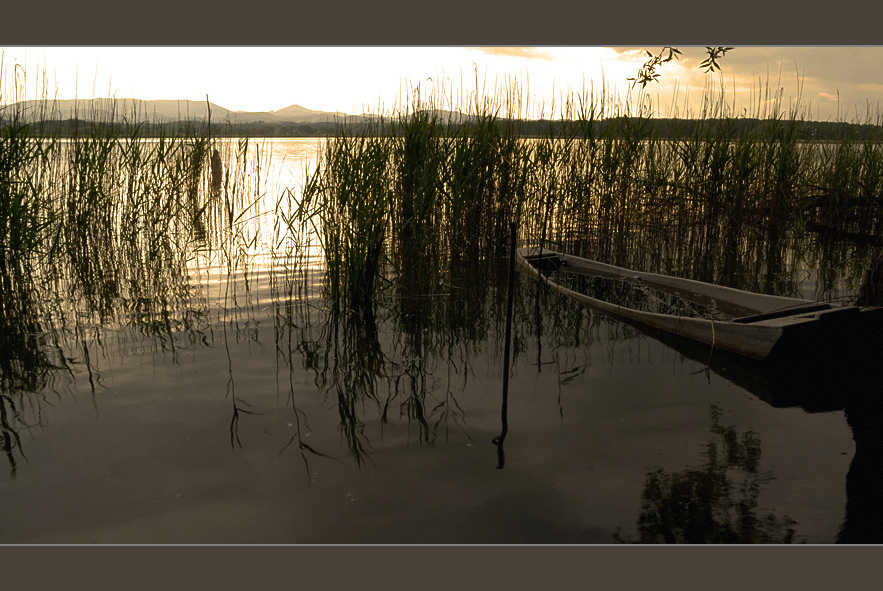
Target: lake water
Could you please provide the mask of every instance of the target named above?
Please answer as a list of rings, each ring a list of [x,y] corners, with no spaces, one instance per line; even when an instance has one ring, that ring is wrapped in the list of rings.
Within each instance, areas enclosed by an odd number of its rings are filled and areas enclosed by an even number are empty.
[[[321,259],[316,259],[302,293],[290,292],[279,274],[280,258],[258,256],[234,273],[193,260],[188,303],[152,320],[76,325],[57,332],[72,371],[52,373],[39,390],[15,395],[19,444],[9,453],[9,473],[0,480],[0,543],[397,544],[611,544],[623,541],[664,541],[667,529],[660,517],[690,507],[692,525],[710,540],[732,541],[727,532],[746,531],[746,541],[826,543],[883,540],[879,510],[881,439],[875,373],[820,383],[802,383],[798,376],[772,376],[716,352],[712,358],[680,342],[663,342],[630,327],[578,307],[522,277],[518,279],[506,435],[501,445],[505,281],[476,287],[467,283],[413,300],[381,292],[374,317],[332,317],[321,297]],[[253,224],[263,225],[257,254],[271,242],[273,222],[264,215],[283,186],[301,185],[305,162],[316,162],[320,142],[300,139],[267,141],[265,207],[256,206]],[[843,398],[841,388],[861,395]]]

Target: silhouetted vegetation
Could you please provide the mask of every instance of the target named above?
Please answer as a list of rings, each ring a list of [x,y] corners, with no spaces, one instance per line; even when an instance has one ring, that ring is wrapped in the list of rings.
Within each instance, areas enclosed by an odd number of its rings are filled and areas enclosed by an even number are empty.
[[[375,125],[387,122],[388,117],[361,115],[356,117],[318,122],[233,122],[215,123],[212,134],[218,138],[259,137],[331,137],[341,134],[358,134]],[[749,117],[696,119],[652,117],[643,127],[643,139],[673,139],[692,134],[697,127],[710,128],[718,127],[737,134],[765,132],[773,123],[766,118]],[[879,139],[881,132],[877,122],[860,123],[839,121],[800,120],[796,121],[795,131],[800,141],[838,141],[848,137],[858,141]],[[139,121],[108,121],[109,131],[114,135],[129,135],[136,127],[143,138],[155,138],[164,135],[185,135],[194,133],[205,125],[202,121],[183,120],[161,122]],[[519,138],[541,138],[551,133],[558,135],[568,133],[568,128],[578,122],[574,120],[522,119],[495,117],[493,123],[500,133],[512,133]],[[30,127],[46,137],[69,138],[87,134],[95,121],[75,118],[28,121]],[[416,119],[433,118],[437,135],[451,137],[457,134],[462,125],[460,114],[426,110],[426,112],[413,114]],[[580,128],[575,136],[583,139],[603,137],[608,131],[629,124],[622,120],[633,118],[613,116],[597,122],[590,129]],[[0,125],[7,123],[0,115]],[[405,130],[395,132],[404,135]]]
[[[856,125],[806,123],[797,108],[782,112],[780,98],[771,97],[761,118],[726,117],[727,105],[709,98],[703,117],[692,120],[658,120],[645,110],[628,114],[629,106],[612,104],[602,96],[573,96],[559,122],[536,123],[537,137],[525,140],[527,122],[500,118],[496,113],[518,111],[508,98],[480,99],[466,106],[465,117],[452,124],[439,106],[417,94],[407,109],[361,126],[357,132],[344,127],[328,138],[324,157],[300,204],[301,220],[320,218],[332,297],[372,294],[376,283],[396,276],[397,283],[430,288],[431,277],[484,273],[485,262],[503,255],[507,225],[516,222],[525,241],[554,244],[573,253],[632,268],[658,270],[678,261],[680,275],[788,296],[794,292],[797,282],[784,276],[786,257],[808,257],[819,267],[835,262],[814,254],[827,240],[860,235],[868,246],[883,233],[883,140],[879,123]],[[837,141],[809,141],[810,129],[823,130]],[[856,260],[867,265],[869,251]]]
[[[721,410],[713,404],[710,410],[712,439],[705,446],[701,466],[670,474],[661,468],[648,472],[641,500],[641,511],[638,523],[638,543],[737,544],[763,543],[785,544],[797,541],[794,521],[773,511],[761,513],[759,498],[763,484],[773,479],[771,472],[761,470],[761,441],[751,431],[740,434],[733,428],[720,425]],[[616,535],[619,542],[633,541]]]
[[[734,117],[712,100],[704,116],[694,120],[661,119],[598,96],[571,97],[558,121],[530,121],[498,115],[519,110],[511,94],[472,98],[461,119],[449,120],[441,106],[416,94],[405,110],[354,123],[217,125],[132,123],[112,119],[27,122],[0,107],[0,445],[14,474],[24,457],[21,434],[41,425],[40,397],[84,378],[92,395],[102,387],[102,361],[108,338],[143,338],[177,362],[181,350],[222,344],[226,347],[231,446],[248,445],[240,430],[252,411],[236,377],[234,345],[259,341],[258,294],[271,317],[280,391],[286,395],[296,428],[288,444],[304,459],[334,455],[306,444],[307,421],[295,394],[295,375],[305,371],[338,412],[341,438],[355,463],[362,466],[373,452],[366,423],[404,421],[420,444],[430,445],[457,429],[469,436],[459,395],[480,353],[494,362],[504,333],[509,224],[517,224],[521,242],[553,244],[559,249],[627,267],[664,272],[780,295],[797,295],[811,270],[819,300],[854,297],[883,239],[883,142],[880,124],[809,123],[774,100],[762,117]],[[760,470],[760,440],[721,425],[718,409],[712,408],[712,435],[700,466],[679,472],[648,472],[638,533],[642,542],[781,543],[797,539],[791,520],[760,509],[760,489],[771,475]],[[577,307],[553,304],[550,295],[529,287],[515,294],[514,363],[542,363],[542,346],[579,347],[600,339],[629,338],[632,327],[609,324]],[[264,147],[250,137],[290,133],[324,135],[322,159],[310,172],[302,192],[290,187],[270,195],[263,184]],[[576,366],[559,375],[563,383],[586,369]]]

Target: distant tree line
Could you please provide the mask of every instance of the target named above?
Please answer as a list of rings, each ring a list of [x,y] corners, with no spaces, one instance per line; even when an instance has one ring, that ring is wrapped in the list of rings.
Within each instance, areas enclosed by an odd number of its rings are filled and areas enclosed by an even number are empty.
[[[737,137],[749,132],[761,134],[767,129],[776,127],[776,123],[768,119],[746,118],[698,119],[616,117],[592,122],[549,120],[520,121],[515,123],[519,135],[526,137],[562,136],[568,132],[572,137],[610,137],[618,129],[629,128],[629,137],[637,137],[665,139],[689,137],[699,132],[716,131],[725,132]],[[794,131],[800,139],[824,141],[848,138],[857,140],[878,139],[883,135],[883,125],[793,120]]]
[[[719,131],[739,135],[749,132],[761,133],[776,123],[768,119],[747,118],[697,119],[617,117],[594,121],[536,120],[514,120],[499,118],[494,120],[495,124],[525,138],[538,137],[610,137],[619,128],[629,128],[629,137],[639,137],[663,139],[688,137],[697,132]],[[372,120],[361,118],[352,122],[338,121],[307,123],[286,122],[212,123],[211,136],[218,137],[328,137],[342,133],[359,134],[372,127],[377,132],[377,123],[384,133],[404,133],[405,127],[399,119]],[[162,135],[200,135],[206,132],[206,123],[190,121],[133,123],[129,122],[97,122],[79,119],[46,120],[29,123],[29,131],[36,136],[49,137],[73,137],[99,133],[122,137],[137,135],[141,137],[158,137]],[[880,139],[883,126],[874,124],[793,120],[794,130],[801,139],[822,141],[849,138],[856,140]],[[443,134],[454,135],[463,131],[462,127],[471,125],[467,123],[440,124],[438,128]],[[14,123],[0,116],[0,129]]]
[[[44,120],[26,123],[34,135],[45,137],[75,137],[97,133],[120,137],[136,135],[147,138],[153,138],[165,135],[200,135],[205,133],[207,124],[201,121],[147,122],[136,123],[124,121],[96,121],[72,118],[64,120]],[[218,137],[317,137],[333,135],[339,131],[340,124],[332,122],[311,123],[277,122],[266,122],[261,121],[246,123],[211,123],[211,135]],[[10,125],[20,125],[24,123],[0,117],[0,128],[5,128]]]

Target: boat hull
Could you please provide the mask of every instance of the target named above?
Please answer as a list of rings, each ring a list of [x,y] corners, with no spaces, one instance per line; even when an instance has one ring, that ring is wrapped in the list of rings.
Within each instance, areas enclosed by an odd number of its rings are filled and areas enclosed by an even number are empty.
[[[752,293],[696,281],[648,273],[642,273],[546,250],[522,248],[515,253],[518,269],[565,296],[591,308],[609,315],[700,342],[713,348],[723,349],[758,360],[764,360],[785,350],[809,353],[829,351],[840,353],[849,348],[877,347],[883,322],[883,308],[837,307],[813,301]],[[730,321],[671,315],[638,310],[595,298],[560,285],[542,274],[530,261],[539,259],[553,260],[567,270],[579,273],[619,278],[639,282],[680,295],[697,302],[712,302],[721,310],[729,309],[750,314]]]

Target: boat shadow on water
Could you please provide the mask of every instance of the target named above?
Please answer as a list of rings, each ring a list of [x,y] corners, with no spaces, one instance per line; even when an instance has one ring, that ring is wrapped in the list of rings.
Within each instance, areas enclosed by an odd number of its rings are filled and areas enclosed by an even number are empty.
[[[809,413],[844,412],[856,447],[846,480],[847,500],[846,515],[836,541],[840,543],[880,543],[883,539],[883,508],[878,500],[883,487],[883,337],[883,308],[831,305],[826,303],[763,295],[679,278],[633,271],[558,253],[521,249],[521,270],[565,296],[612,317],[657,340],[775,408],[799,408]],[[641,521],[642,541],[706,541],[730,543],[794,541],[788,517],[767,516],[779,525],[770,531],[713,531],[711,518],[697,531],[691,516],[683,515],[693,540],[677,540],[663,516],[672,514],[671,506],[704,503],[695,494],[704,488],[698,485],[689,495],[674,483],[724,478],[728,467],[743,471],[749,479],[758,479],[757,466],[720,465],[711,457],[703,472],[692,471],[672,476],[662,473],[649,473],[645,488]],[[647,287],[660,289],[693,304],[711,307],[713,315],[724,311],[723,320],[714,320],[707,311],[701,316],[681,316],[680,310],[664,307],[648,311],[633,306],[647,294]],[[607,278],[633,290],[608,290],[605,297],[560,284],[553,274],[560,269],[584,276]],[[736,439],[735,431],[726,435],[713,415],[712,433],[724,437],[723,446],[728,449]],[[749,451],[733,449],[727,455],[750,456]],[[725,311],[720,304],[734,308]]]
[[[854,342],[852,347],[837,349],[822,346],[808,347],[809,343],[795,343],[762,361],[752,359],[630,321],[621,319],[625,323],[670,347],[686,358],[705,365],[705,369],[734,384],[775,408],[799,408],[809,413],[844,412],[855,443],[855,451],[846,479],[847,501],[844,520],[835,542],[849,544],[875,544],[883,541],[883,505],[879,501],[883,486],[883,344],[880,339],[869,338]]]

